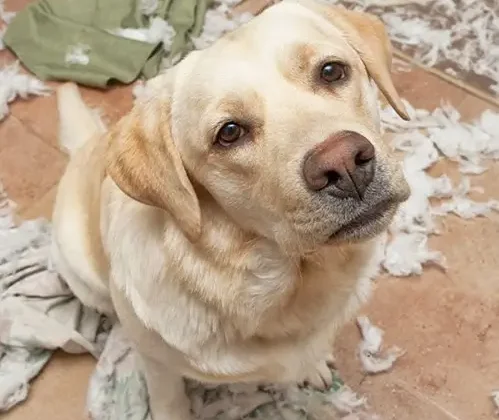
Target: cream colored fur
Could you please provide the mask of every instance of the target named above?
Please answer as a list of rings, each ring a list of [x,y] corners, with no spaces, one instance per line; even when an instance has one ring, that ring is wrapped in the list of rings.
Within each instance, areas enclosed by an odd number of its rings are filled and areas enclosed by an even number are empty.
[[[399,203],[408,197],[408,188],[399,167],[381,139],[374,81],[402,117],[406,114],[391,81],[389,44],[380,22],[369,16],[305,1],[278,4],[206,50],[194,52],[174,68],[150,82],[148,93],[118,124],[102,135],[71,87],[60,94],[61,124],[72,129],[76,138],[91,137],[74,153],[59,187],[54,215],[54,261],[76,295],[87,305],[117,315],[143,359],[154,420],[189,418],[189,406],[183,390],[183,376],[212,383],[249,381],[293,383],[307,381],[320,389],[331,384],[332,343],[336,332],[369,295],[369,278],[376,268],[375,251],[380,234],[386,229]],[[306,190],[300,169],[306,153],[333,133],[343,130],[357,131],[369,139],[376,148],[378,170],[364,201],[356,205]],[[315,63],[332,56],[345,61],[353,69],[349,81],[334,91],[314,83]],[[228,117],[246,121],[252,132],[245,143],[226,149],[213,144],[214,128]],[[346,238],[334,240],[334,233],[359,213],[383,198],[392,204],[376,223],[360,226]]]

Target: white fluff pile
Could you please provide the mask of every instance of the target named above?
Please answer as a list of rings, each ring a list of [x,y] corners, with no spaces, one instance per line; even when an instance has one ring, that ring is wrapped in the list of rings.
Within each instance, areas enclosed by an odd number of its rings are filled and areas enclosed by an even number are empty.
[[[212,44],[224,34],[235,29],[250,20],[254,16],[250,13],[244,13],[239,15],[231,13],[231,8],[241,2],[241,0],[219,0],[215,2],[214,7],[210,8],[206,13],[204,25],[201,34],[197,37],[191,38],[196,49],[204,49]]]
[[[446,174],[435,179],[425,172],[440,160],[449,160],[457,163],[462,174],[471,175],[484,173],[490,160],[499,160],[499,114],[487,110],[472,124],[462,122],[458,111],[448,104],[431,112],[415,109],[405,101],[411,120],[407,122],[400,119],[391,108],[382,108],[381,117],[385,130],[393,133],[392,146],[404,154],[403,163],[404,171],[412,192],[408,201],[402,205],[390,228],[391,240],[386,244],[383,266],[391,275],[400,276],[418,275],[422,273],[423,265],[429,263],[443,264],[444,260],[441,253],[429,250],[427,244],[428,236],[440,233],[434,216],[442,216],[451,213],[466,219],[481,216],[486,216],[492,211],[499,211],[499,202],[495,200],[476,202],[467,196],[472,191],[480,191],[480,188],[472,188],[469,179],[464,177],[456,188]],[[443,199],[439,205],[432,207],[429,198],[438,198]]]
[[[29,75],[21,73],[19,62],[14,63],[0,68],[0,122],[9,114],[9,104],[18,97],[25,99],[30,95],[44,96],[50,94],[50,89],[38,79]]]
[[[490,88],[499,94],[499,3],[495,0],[326,0],[331,3],[339,3],[358,10],[369,10],[379,16],[385,23],[391,39],[406,49],[414,50],[415,58],[425,65],[432,67],[441,64],[445,64],[449,73],[454,75],[456,69],[490,78],[494,83]],[[423,5],[429,10],[422,16],[417,7]]]
[[[365,372],[371,374],[381,373],[391,369],[396,360],[403,355],[403,351],[397,347],[393,347],[387,350],[382,354],[383,332],[380,328],[373,325],[367,316],[361,316],[357,318],[357,324],[360,330],[363,339],[359,345],[359,356]]]

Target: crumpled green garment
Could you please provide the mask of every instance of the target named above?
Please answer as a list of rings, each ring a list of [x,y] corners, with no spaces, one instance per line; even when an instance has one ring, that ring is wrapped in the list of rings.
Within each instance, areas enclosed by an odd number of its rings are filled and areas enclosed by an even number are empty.
[[[149,18],[141,14],[139,0],[39,0],[18,13],[8,27],[3,39],[5,44],[15,53],[26,67],[42,80],[69,80],[88,86],[105,87],[116,81],[130,83],[139,77],[150,78],[157,75],[162,59],[169,55],[162,47],[161,42],[154,44],[128,39],[108,32],[120,28],[139,28],[148,27]],[[176,32],[169,57],[184,56],[192,47],[189,36],[198,36],[201,31],[205,14],[211,0],[158,0],[158,8],[153,15],[167,20]],[[86,62],[67,62],[66,55],[74,46],[80,47],[85,55]]]

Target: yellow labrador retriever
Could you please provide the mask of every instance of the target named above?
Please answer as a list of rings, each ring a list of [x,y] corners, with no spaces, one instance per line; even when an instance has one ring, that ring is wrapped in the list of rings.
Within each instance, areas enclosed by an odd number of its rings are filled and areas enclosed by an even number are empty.
[[[381,139],[375,84],[402,118],[408,118],[390,77],[390,45],[381,22],[372,16],[305,0],[287,1],[274,6],[206,50],[194,52],[169,71],[150,82],[148,93],[119,123],[104,134],[83,118],[67,128],[78,138],[94,135],[73,155],[59,188],[54,216],[54,259],[73,291],[86,304],[105,312],[116,314],[142,358],[154,420],[188,420],[189,406],[183,387],[183,377],[211,383],[250,381],[299,383],[306,381],[319,389],[331,384],[332,343],[336,331],[367,297],[375,247],[399,205],[410,194],[400,168]]]

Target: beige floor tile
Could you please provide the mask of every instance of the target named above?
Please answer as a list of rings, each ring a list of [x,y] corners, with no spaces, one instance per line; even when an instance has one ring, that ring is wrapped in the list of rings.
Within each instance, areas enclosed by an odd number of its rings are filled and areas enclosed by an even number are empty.
[[[11,116],[0,124],[0,179],[11,199],[17,203],[20,210],[28,207],[41,198],[57,183],[64,170],[67,158],[59,151],[49,146],[25,127],[17,118]]]

